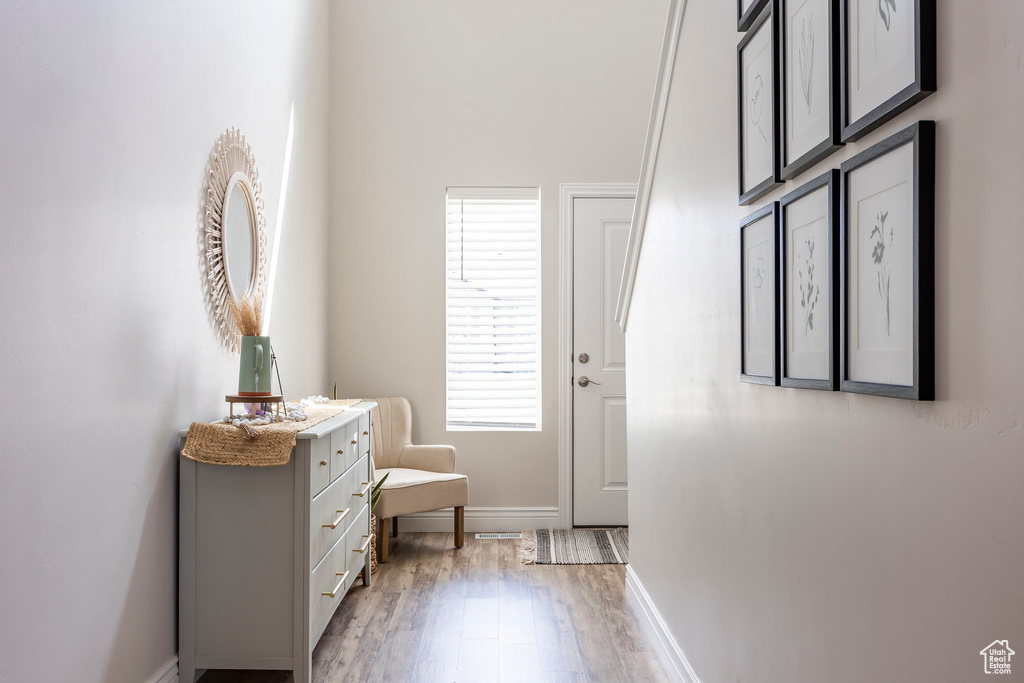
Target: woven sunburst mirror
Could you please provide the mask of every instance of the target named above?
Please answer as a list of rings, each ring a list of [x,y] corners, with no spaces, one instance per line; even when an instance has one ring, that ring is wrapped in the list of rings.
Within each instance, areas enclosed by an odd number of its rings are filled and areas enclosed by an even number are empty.
[[[218,138],[210,159],[210,168],[206,183],[204,227],[205,270],[209,308],[220,340],[228,350],[237,351],[240,346],[240,334],[232,315],[230,301],[239,302],[246,299],[262,301],[267,269],[265,218],[261,184],[256,163],[249,144],[238,129],[229,129]]]

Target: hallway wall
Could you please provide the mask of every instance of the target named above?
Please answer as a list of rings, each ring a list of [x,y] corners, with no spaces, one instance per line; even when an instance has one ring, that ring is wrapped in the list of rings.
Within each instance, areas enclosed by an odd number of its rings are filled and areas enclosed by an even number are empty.
[[[752,208],[736,207],[736,7],[720,0],[687,1],[627,333],[631,566],[703,683],[820,683],[983,681],[981,648],[1004,638],[1019,652],[1024,640],[1024,534],[1024,367],[1020,261],[1024,248],[1021,214],[1024,84],[1024,6],[1016,0],[938,0],[939,91],[886,126],[829,158]],[[936,285],[936,402],[927,403],[751,385],[739,382],[739,218],[919,119],[937,120]]]
[[[223,397],[237,382],[238,355],[221,350],[205,312],[200,277],[199,223],[204,165],[218,135],[232,125],[247,134],[260,170],[270,246],[282,228],[271,329],[289,395],[324,392],[327,212],[327,2],[319,0],[258,4],[233,0],[142,3],[127,0],[0,2],[0,391],[0,682],[140,683],[173,668],[177,636],[177,429],[226,414]],[[290,121],[294,135],[291,156],[286,155]],[[287,200],[282,199],[285,170],[290,170]]]

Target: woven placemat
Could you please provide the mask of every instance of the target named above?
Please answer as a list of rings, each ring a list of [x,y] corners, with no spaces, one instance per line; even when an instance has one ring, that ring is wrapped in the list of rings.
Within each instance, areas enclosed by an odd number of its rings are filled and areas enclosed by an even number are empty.
[[[297,422],[281,422],[255,427],[255,436],[250,436],[242,429],[226,423],[207,423],[195,422],[190,425],[185,445],[180,452],[182,456],[201,463],[234,466],[275,466],[287,464],[296,442],[296,434],[339,414],[348,407],[357,404],[362,399],[341,399],[306,407],[307,420]]]

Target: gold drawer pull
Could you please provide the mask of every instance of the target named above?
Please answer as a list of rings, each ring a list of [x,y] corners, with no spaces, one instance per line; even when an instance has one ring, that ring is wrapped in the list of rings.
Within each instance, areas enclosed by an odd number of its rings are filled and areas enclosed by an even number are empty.
[[[337,527],[347,515],[350,511],[350,507],[345,509],[336,511],[339,515],[332,524],[322,524],[322,527],[325,528],[336,529]]]
[[[357,443],[357,441],[356,440],[352,440],[351,443],[352,445],[356,445]]]
[[[351,494],[354,496],[360,497],[364,497],[368,493],[370,489],[372,484],[367,482],[363,482],[364,487],[362,491]]]
[[[363,435],[366,436],[368,436],[368,431],[363,431]]]
[[[331,598],[335,598],[340,591],[348,576],[350,572],[346,571],[343,573],[339,572],[335,575],[341,577],[337,584],[334,588],[332,592],[325,592],[321,593],[322,596]]]
[[[366,539],[361,548],[353,549],[353,553],[364,554],[370,545],[371,541],[371,536],[367,535],[361,536]]]
[[[326,460],[321,460],[320,463],[321,466],[325,466],[328,464]]]
[[[338,449],[337,454],[342,455],[344,454],[344,450],[342,449]]]

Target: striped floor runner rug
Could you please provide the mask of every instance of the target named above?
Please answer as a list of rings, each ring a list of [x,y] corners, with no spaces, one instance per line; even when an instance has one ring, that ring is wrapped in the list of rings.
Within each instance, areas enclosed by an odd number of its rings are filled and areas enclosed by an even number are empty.
[[[628,564],[628,531],[625,527],[613,529],[545,529],[524,532],[520,547],[519,556],[524,564]]]

